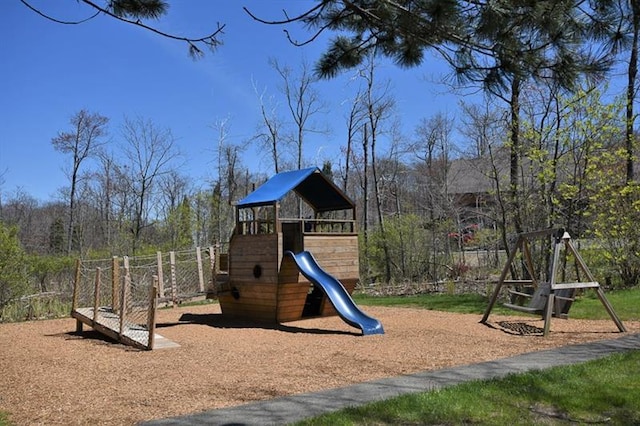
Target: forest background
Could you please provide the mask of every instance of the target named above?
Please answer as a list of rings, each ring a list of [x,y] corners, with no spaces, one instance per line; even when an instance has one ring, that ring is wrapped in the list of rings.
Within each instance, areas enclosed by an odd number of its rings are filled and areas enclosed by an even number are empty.
[[[66,181],[51,200],[41,200],[18,188],[8,190],[0,173],[0,307],[33,293],[47,293],[67,289],[74,259],[140,255],[227,243],[234,228],[233,204],[274,173],[317,165],[356,202],[361,239],[361,277],[363,283],[433,282],[466,278],[485,279],[500,266],[500,256],[518,232],[561,226],[581,241],[599,278],[612,287],[636,287],[640,278],[639,230],[640,200],[635,169],[636,153],[637,56],[640,9],[637,1],[564,2],[441,2],[436,9],[429,1],[329,1],[301,3],[310,13],[289,13],[284,20],[258,23],[277,32],[282,27],[308,31],[297,49],[322,43],[318,60],[290,63],[271,57],[267,66],[278,83],[273,93],[254,85],[254,110],[258,112],[254,130],[236,138],[229,117],[207,123],[211,132],[208,166],[215,171],[202,182],[185,172],[185,160],[171,128],[142,115],[124,116],[118,126],[112,126],[113,118],[87,107],[67,112],[69,119],[52,132],[47,142],[61,155]],[[416,69],[433,57],[438,57],[448,73],[436,76],[450,94],[458,97],[458,111],[438,111],[403,124],[407,107],[397,103],[393,84],[382,70],[390,64]],[[141,21],[161,24],[172,12],[125,9],[145,2],[105,2],[104,6],[84,0],[78,3],[119,24],[137,25]],[[173,34],[152,34],[185,45],[192,56],[216,56],[224,36],[224,22],[203,38],[172,40]],[[34,18],[51,21],[41,4],[20,2]],[[471,268],[464,251],[483,251],[483,268]],[[326,85],[328,78],[349,88],[337,97]],[[318,155],[317,137],[325,139],[332,155]],[[250,7],[244,18],[255,22],[265,15],[250,16]],[[341,120],[327,114],[340,106]]]

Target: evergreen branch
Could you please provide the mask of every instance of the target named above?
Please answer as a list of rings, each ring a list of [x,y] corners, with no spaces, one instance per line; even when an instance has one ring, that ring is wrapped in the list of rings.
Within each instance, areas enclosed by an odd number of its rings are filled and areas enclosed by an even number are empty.
[[[202,51],[195,45],[198,43],[202,43],[207,46],[212,50],[222,43],[215,37],[222,33],[225,26],[218,24],[218,28],[212,33],[206,36],[199,38],[193,38],[178,36],[164,32],[143,23],[139,20],[131,20],[118,15],[109,10],[98,5],[90,0],[81,0],[82,2],[107,15],[120,21],[136,26],[138,26],[161,36],[171,39],[185,42],[189,44],[189,49],[192,56],[198,56],[202,55]]]

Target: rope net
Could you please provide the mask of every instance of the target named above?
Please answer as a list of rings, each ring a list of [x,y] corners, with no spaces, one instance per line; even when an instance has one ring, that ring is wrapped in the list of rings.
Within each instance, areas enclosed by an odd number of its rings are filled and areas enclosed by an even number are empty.
[[[215,248],[210,248],[203,253],[200,249],[191,250],[165,253],[159,252],[155,255],[94,260],[78,260],[76,274],[72,311],[91,321],[114,331],[117,335],[118,340],[148,349],[152,349],[155,324],[155,311],[158,303],[175,304],[188,300],[205,297],[206,291],[215,288]]]

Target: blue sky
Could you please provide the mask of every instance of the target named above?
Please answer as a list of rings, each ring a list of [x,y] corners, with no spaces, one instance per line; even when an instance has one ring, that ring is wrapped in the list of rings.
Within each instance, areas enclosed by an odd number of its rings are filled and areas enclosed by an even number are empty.
[[[227,120],[229,142],[243,143],[254,135],[260,122],[259,105],[253,84],[270,96],[281,97],[277,89],[282,81],[268,62],[271,57],[297,71],[303,59],[313,64],[327,45],[323,39],[302,48],[290,45],[280,26],[269,26],[253,21],[242,9],[243,5],[264,18],[280,19],[284,8],[292,15],[307,8],[315,2],[299,0],[246,0],[242,1],[198,0],[171,1],[168,15],[152,25],[171,33],[190,36],[208,35],[219,23],[226,25],[222,38],[225,43],[214,53],[207,52],[204,59],[194,61],[188,56],[186,44],[160,37],[142,29],[102,16],[81,25],[61,25],[46,20],[29,10],[18,0],[1,0],[0,7],[0,52],[3,65],[0,70],[0,194],[5,200],[22,191],[43,202],[57,199],[59,189],[69,184],[63,169],[70,159],[52,149],[51,140],[60,131],[69,131],[69,118],[82,108],[110,117],[110,138],[117,141],[123,117],[150,119],[158,127],[170,129],[183,158],[182,173],[191,176],[195,185],[204,185],[215,177],[217,133],[212,127],[221,120]],[[421,117],[429,117],[438,112],[455,113],[460,97],[447,94],[447,87],[429,82],[438,79],[445,69],[437,60],[429,60],[419,69],[401,70],[390,64],[381,66],[379,79],[390,79],[399,117],[407,134],[411,134]],[[317,90],[328,105],[326,116],[316,119],[328,123],[332,130],[330,135],[309,139],[306,149],[307,165],[319,165],[326,159],[337,161],[343,142],[347,106],[344,102],[355,85],[349,74],[321,83]],[[70,20],[86,18],[91,11],[75,0],[30,0],[30,4],[57,19]],[[272,167],[255,146],[247,150],[241,161],[253,172],[271,174]],[[301,29],[291,28],[292,35],[302,40],[308,33]]]

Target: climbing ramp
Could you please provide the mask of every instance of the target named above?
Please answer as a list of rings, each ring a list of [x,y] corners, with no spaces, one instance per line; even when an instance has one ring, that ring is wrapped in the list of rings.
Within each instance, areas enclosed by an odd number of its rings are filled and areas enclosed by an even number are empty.
[[[593,289],[609,315],[621,332],[627,331],[606,297],[603,291],[572,242],[570,235],[563,229],[549,229],[519,234],[515,244],[511,249],[509,256],[480,323],[486,323],[493,307],[499,298],[503,286],[509,286],[509,302],[504,304],[507,308],[531,314],[540,314],[544,320],[543,335],[548,335],[552,316],[560,318],[568,318],[569,310],[578,292],[585,289]],[[579,272],[575,277],[568,277],[571,270]],[[547,244],[550,238],[552,245]],[[546,263],[549,267],[545,268]]]
[[[78,326],[77,331],[82,331],[82,324],[85,324],[93,328],[97,331],[115,340],[127,345],[146,350],[179,347],[178,344],[154,332],[151,334],[147,326],[133,323],[128,321],[122,321],[122,317],[115,312],[109,307],[99,307],[97,311],[92,308],[78,308],[73,311],[72,315],[78,322]]]
[[[174,347],[180,346],[155,333],[155,315],[158,297],[158,280],[156,275],[152,275],[149,280],[142,277],[132,278],[127,257],[123,257],[121,266],[119,258],[114,258],[110,266],[91,269],[84,268],[81,261],[77,261],[71,316],[76,319],[76,331],[81,332],[84,324],[109,337],[124,344],[146,350]]]

